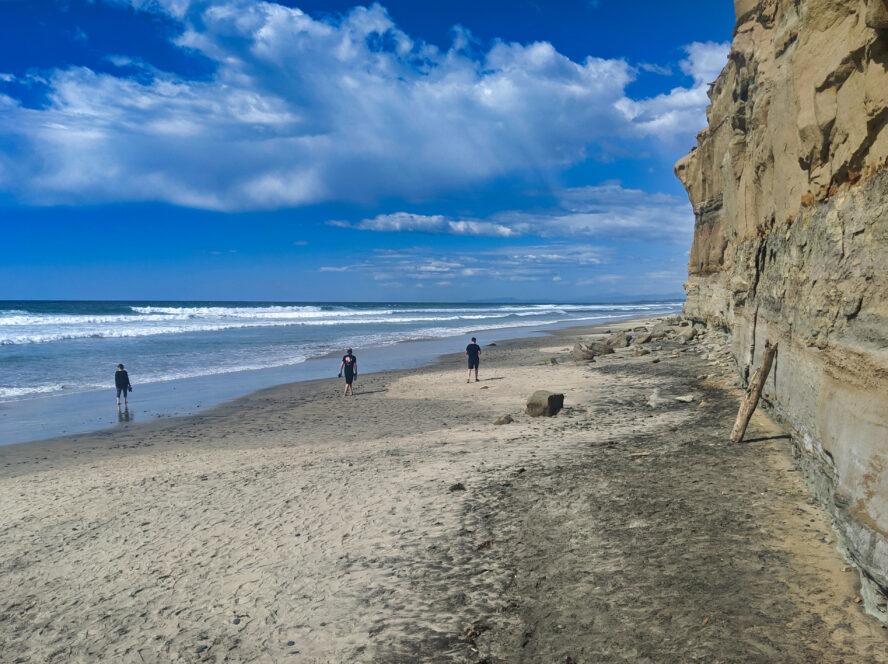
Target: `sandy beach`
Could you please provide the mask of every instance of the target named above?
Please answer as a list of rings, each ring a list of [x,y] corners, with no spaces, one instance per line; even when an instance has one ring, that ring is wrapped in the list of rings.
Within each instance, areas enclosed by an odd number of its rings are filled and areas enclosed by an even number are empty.
[[[455,354],[428,368],[360,376],[356,398],[342,398],[342,381],[320,380],[272,387],[199,415],[120,427],[91,434],[0,448],[0,661],[5,662],[644,662],[888,662],[887,632],[858,604],[857,574],[839,554],[830,522],[805,486],[788,437],[759,409],[742,444],[727,441],[742,391],[715,331],[685,342],[675,334],[578,364],[569,354],[577,339],[600,338],[658,321],[648,320],[569,330],[482,347],[481,382],[466,384],[464,355]],[[564,393],[566,407],[553,417],[532,418],[523,413],[527,398],[538,388]],[[513,422],[494,425],[506,413]]]

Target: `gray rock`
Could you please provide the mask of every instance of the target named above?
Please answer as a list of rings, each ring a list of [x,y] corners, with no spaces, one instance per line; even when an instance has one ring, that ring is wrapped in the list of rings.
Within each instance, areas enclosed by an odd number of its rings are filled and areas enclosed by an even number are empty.
[[[543,390],[538,390],[528,399],[526,409],[526,414],[533,417],[546,416],[553,416],[563,407],[564,399],[564,395]]]
[[[672,326],[666,323],[658,323],[652,328],[651,333],[651,338],[654,340],[659,340],[664,338],[670,334],[674,332],[674,330]]]
[[[503,425],[508,424],[513,422],[513,418],[510,414],[506,414],[497,419],[494,423],[496,425]]]
[[[572,359],[579,361],[588,360],[592,360],[595,356],[613,353],[614,349],[604,342],[587,342],[579,341],[573,348],[571,352]]]
[[[650,354],[650,350],[642,348],[637,348],[635,354],[637,356],[644,356]]]
[[[623,331],[611,337],[604,343],[612,349],[623,348],[628,347],[631,341],[631,336],[627,332]]]
[[[678,332],[677,336],[680,340],[685,342],[689,341],[693,339],[697,336],[697,330],[692,327],[684,327]]]

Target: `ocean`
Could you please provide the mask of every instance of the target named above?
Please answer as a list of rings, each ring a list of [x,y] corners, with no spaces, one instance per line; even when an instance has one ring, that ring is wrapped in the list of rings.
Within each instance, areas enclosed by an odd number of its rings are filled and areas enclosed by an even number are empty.
[[[528,335],[532,330],[586,324],[679,311],[681,301],[610,304],[357,303],[104,301],[0,301],[0,444],[89,430],[114,423],[110,414],[87,418],[79,412],[114,404],[113,377],[117,363],[125,364],[135,388],[132,400],[143,417],[178,415],[272,384],[331,375],[328,366],[321,370],[311,361],[354,347],[362,370],[405,368],[435,359],[424,355],[444,352],[451,347],[435,344],[397,344],[445,339],[485,331],[485,341]],[[163,394],[177,394],[164,406]],[[460,351],[459,342],[451,350]]]

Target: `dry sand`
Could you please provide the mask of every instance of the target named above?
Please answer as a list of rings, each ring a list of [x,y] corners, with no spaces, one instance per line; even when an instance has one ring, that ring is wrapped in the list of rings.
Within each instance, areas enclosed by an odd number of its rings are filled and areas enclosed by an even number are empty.
[[[638,358],[632,348],[577,366],[566,353],[582,329],[483,348],[480,383],[465,384],[464,357],[455,356],[429,369],[361,376],[356,398],[342,398],[340,380],[277,386],[197,416],[0,449],[0,662],[644,662],[888,662],[887,633],[854,602],[856,577],[837,552],[828,519],[812,502],[792,460],[790,442],[764,415],[756,414],[745,444],[731,445],[727,439],[741,394],[711,337],[684,346],[672,341],[647,345],[653,353]],[[564,392],[566,408],[555,417],[531,419],[522,413],[525,400],[536,388]],[[492,421],[508,412],[516,421],[500,427]],[[558,365],[536,365],[553,356]]]

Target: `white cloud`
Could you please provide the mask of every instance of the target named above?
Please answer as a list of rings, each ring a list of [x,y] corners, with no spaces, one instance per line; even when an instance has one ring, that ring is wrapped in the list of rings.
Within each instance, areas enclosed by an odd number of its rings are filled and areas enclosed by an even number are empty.
[[[638,65],[641,70],[660,75],[667,76],[671,76],[673,73],[671,68],[667,66],[664,66],[653,63],[642,63]]]
[[[354,224],[341,221],[330,221],[329,225],[382,232],[405,232],[409,231],[460,235],[509,237],[517,234],[514,230],[504,225],[481,221],[465,220],[454,220],[441,215],[421,215],[404,212],[389,214],[383,214],[371,219],[366,219]]]
[[[715,79],[726,64],[731,43],[696,42],[684,47],[688,57],[680,63],[681,70],[693,79],[694,83],[692,88],[678,87],[665,94],[638,101],[625,98],[617,102],[617,106],[636,130],[645,135],[652,135],[670,142],[692,136],[706,125],[705,109],[709,102],[707,94],[709,83]]]
[[[465,286],[477,279],[493,281],[533,281],[548,280],[557,282],[565,279],[565,272],[592,269],[606,261],[611,252],[601,247],[579,243],[557,242],[550,245],[505,246],[489,250],[462,250],[454,254],[444,253],[434,247],[417,247],[395,251],[379,250],[367,261],[351,268],[382,285],[393,283],[434,286],[451,285],[457,287]]]
[[[452,219],[443,215],[420,215],[403,212],[381,215],[352,224],[341,221],[328,222],[333,225],[380,232],[402,232],[406,231],[460,235],[482,235],[500,237],[534,236],[547,237],[568,237],[583,236],[612,239],[657,241],[683,244],[689,242],[693,231],[693,211],[686,199],[666,194],[651,194],[640,190],[626,189],[615,183],[606,183],[601,185],[567,189],[557,192],[560,202],[559,207],[530,211],[507,211],[498,213],[487,219]]]
[[[158,200],[185,206],[221,210],[273,209],[333,200],[369,201],[392,196],[414,199],[513,173],[559,169],[586,159],[597,141],[653,133],[665,140],[696,122],[690,135],[703,126],[702,110],[706,103],[696,86],[650,100],[629,100],[624,91],[636,73],[624,60],[591,58],[575,63],[546,43],[520,44],[497,42],[485,53],[470,47],[466,31],[455,31],[453,47],[446,51],[413,39],[397,27],[382,6],[355,7],[339,18],[317,20],[300,11],[270,2],[161,0],[129,0],[136,9],[166,14],[182,25],[175,44],[213,60],[217,70],[208,80],[190,80],[134,62],[141,75],[99,73],[80,67],[51,70],[46,77],[48,104],[39,109],[6,102],[0,122],[0,186],[27,201],[41,204]],[[686,67],[695,80],[711,69],[712,52],[708,45],[691,45]],[[476,226],[472,220],[448,220],[440,233],[505,234],[511,226]]]
[[[727,63],[727,57],[730,51],[730,42],[721,43],[709,42],[702,43],[695,42],[685,47],[688,58],[679,63],[682,71],[693,78],[696,86],[707,85],[715,80]]]

